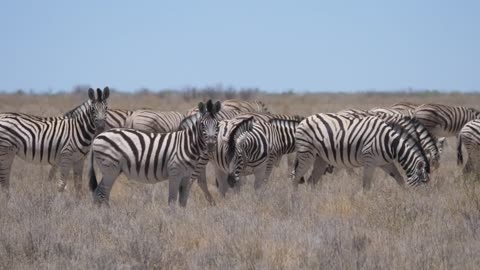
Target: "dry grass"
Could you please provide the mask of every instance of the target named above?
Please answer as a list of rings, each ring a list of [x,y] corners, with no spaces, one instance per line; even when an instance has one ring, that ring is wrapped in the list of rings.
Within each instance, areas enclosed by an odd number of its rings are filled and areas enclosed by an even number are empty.
[[[186,209],[167,206],[167,182],[158,184],[153,198],[154,186],[139,184],[120,179],[112,192],[110,208],[98,208],[93,205],[91,196],[84,185],[85,195],[81,201],[75,200],[70,189],[64,194],[56,193],[54,182],[47,179],[48,167],[28,164],[16,158],[12,174],[11,199],[0,198],[0,269],[26,269],[37,268],[68,269],[152,268],[171,269],[368,269],[476,269],[480,263],[480,184],[472,180],[466,181],[460,176],[461,170],[455,165],[454,142],[452,138],[443,158],[442,168],[433,175],[430,185],[414,190],[402,190],[382,172],[377,172],[372,190],[364,194],[360,192],[361,184],[359,179],[350,179],[343,170],[325,177],[322,185],[313,190],[303,185],[295,194],[287,177],[288,169],[284,160],[263,191],[255,194],[250,181],[239,193],[230,192],[225,199],[219,198],[214,187],[210,188],[216,197],[217,207],[208,206],[199,188],[194,186]],[[274,112],[304,114],[325,111],[336,111],[347,107],[365,108],[390,104],[402,100],[469,105],[479,104],[480,96],[445,95],[435,96],[332,95],[270,96],[261,97]],[[68,110],[83,100],[81,96],[0,96],[0,111],[19,111],[44,115],[56,115]],[[112,95],[111,107],[132,108],[139,106],[171,110],[186,110],[195,104],[187,104],[181,97],[170,97],[166,100],[154,95],[138,96]]]

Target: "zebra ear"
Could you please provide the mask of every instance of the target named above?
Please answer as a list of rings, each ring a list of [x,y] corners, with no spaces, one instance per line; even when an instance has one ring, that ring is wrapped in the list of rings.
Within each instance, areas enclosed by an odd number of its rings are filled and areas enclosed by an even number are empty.
[[[221,109],[221,103],[222,102],[218,101],[214,104],[214,113],[218,113]]]
[[[110,93],[109,87],[105,87],[103,91],[103,100],[105,100],[109,97]]]
[[[88,90],[88,96],[90,100],[94,101],[95,99],[95,93],[94,89],[90,88]]]
[[[97,88],[97,101],[101,102],[102,100],[102,90],[99,88]]]
[[[209,99],[206,103],[206,108],[207,112],[213,113],[213,104],[211,99]]]
[[[204,103],[203,102],[199,102],[198,107],[199,110],[202,114],[206,112],[206,107]]]

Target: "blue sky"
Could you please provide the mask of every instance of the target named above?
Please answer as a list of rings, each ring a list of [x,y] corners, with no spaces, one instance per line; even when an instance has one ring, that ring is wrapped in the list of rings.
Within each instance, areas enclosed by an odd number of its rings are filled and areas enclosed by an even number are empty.
[[[283,91],[291,89],[302,91],[396,90],[409,88],[471,91],[480,89],[480,1],[414,1],[262,1],[258,0],[228,1],[47,1],[1,0],[0,8],[0,90],[33,89],[37,91],[54,90],[69,90],[80,83],[98,87],[106,85],[123,90],[133,90],[145,87],[153,89],[178,88],[221,84],[236,87],[255,87],[271,91]]]

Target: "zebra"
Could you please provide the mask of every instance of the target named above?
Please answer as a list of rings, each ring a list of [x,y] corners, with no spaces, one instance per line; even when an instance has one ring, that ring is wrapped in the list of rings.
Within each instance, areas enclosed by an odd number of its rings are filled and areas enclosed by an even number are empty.
[[[172,111],[166,112],[150,110],[142,109],[141,110],[137,110],[128,116],[123,127],[137,129],[148,132],[164,133],[176,131],[178,128],[181,122],[185,117],[182,113]]]
[[[150,133],[138,130],[121,128],[106,131],[96,137],[92,145],[89,172],[90,178],[89,185],[94,197],[94,201],[98,203],[108,203],[111,189],[118,176],[123,173],[130,179],[148,183],[155,183],[169,178],[169,195],[168,200],[169,204],[177,201],[178,193],[180,206],[186,206],[192,179],[198,178],[199,171],[205,167],[208,161],[208,152],[214,151],[218,133],[218,125],[217,114],[221,106],[220,102],[214,103],[210,100],[205,103],[199,102],[199,111],[195,117],[188,118],[183,124],[183,130],[167,133]],[[98,185],[94,169],[94,161],[102,173],[102,180]]]
[[[445,139],[444,137],[437,138],[430,133],[415,117],[408,116],[401,114],[387,114],[379,112],[375,113],[367,111],[351,109],[341,111],[338,114],[350,117],[357,117],[361,118],[371,116],[378,117],[388,124],[397,125],[406,130],[410,136],[420,143],[422,147],[427,154],[427,157],[432,168],[437,169],[439,168],[440,157],[443,151]]]
[[[246,113],[229,120],[221,121],[219,125],[220,133],[217,143],[216,151],[212,153],[210,159],[215,167],[217,185],[222,196],[227,192],[228,185],[232,186],[239,181],[240,174],[246,175],[254,173],[255,177],[254,189],[259,189],[265,180],[269,178],[274,165],[277,165],[283,155],[294,152],[295,147],[294,138],[295,128],[303,118],[298,116],[280,115],[270,115],[258,113]],[[198,181],[205,181],[203,178]]]
[[[411,137],[404,130],[391,127],[379,118],[373,116],[362,118],[353,118],[335,114],[318,114],[308,117],[300,123],[296,130],[295,137],[297,154],[292,174],[292,178],[295,188],[301,180],[313,162],[314,166],[309,182],[315,184],[320,180],[328,165],[350,168],[357,167],[363,167],[363,190],[369,190],[371,186],[371,181],[375,168],[379,167],[395,179],[399,185],[404,186],[404,179],[393,162],[397,161],[406,173],[409,185],[415,186],[429,181],[430,166],[421,145]]]
[[[11,166],[16,155],[27,161],[35,163],[56,165],[60,166],[61,176],[58,186],[58,191],[64,191],[66,187],[66,179],[70,170],[73,166],[74,176],[74,185],[78,196],[81,190],[81,175],[83,167],[83,158],[88,151],[94,136],[104,129],[107,109],[107,100],[110,93],[109,88],[105,87],[103,91],[98,88],[96,98],[95,92],[91,87],[88,91],[88,100],[62,117],[47,117],[29,116],[24,114],[10,113],[4,114],[0,119],[0,165],[0,184],[7,192],[9,188]]]
[[[415,117],[435,136],[450,137],[457,136],[458,134],[465,124],[472,120],[480,118],[480,113],[477,109],[460,106],[450,106],[438,104],[424,104],[416,108],[415,113]]]
[[[480,118],[480,111],[475,109],[461,106],[451,106],[436,104],[423,104],[415,109],[415,116],[430,132],[436,136],[443,136],[447,137],[456,136],[467,122]]]
[[[463,162],[462,144],[465,145],[468,155],[468,160],[463,169],[463,173],[466,174],[472,173],[475,168],[475,164],[478,163],[480,155],[480,119],[476,119],[469,122],[462,128],[457,136],[457,164],[462,166]]]

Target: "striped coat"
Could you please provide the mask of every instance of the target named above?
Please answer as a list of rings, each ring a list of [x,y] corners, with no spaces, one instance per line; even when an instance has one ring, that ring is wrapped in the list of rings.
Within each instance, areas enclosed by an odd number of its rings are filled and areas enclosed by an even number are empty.
[[[306,172],[312,164],[314,168],[309,182],[315,183],[319,181],[328,166],[351,168],[358,167],[363,167],[363,189],[370,189],[372,176],[376,167],[380,167],[397,181],[402,186],[404,182],[403,178],[393,162],[398,162],[407,174],[409,184],[416,185],[429,180],[429,164],[421,146],[403,130],[393,128],[377,117],[354,118],[333,114],[315,114],[303,120],[297,128],[295,135],[297,155],[292,176],[295,186],[300,182]]]
[[[0,185],[8,190],[10,171],[14,157],[18,156],[26,161],[34,163],[55,165],[59,166],[62,174],[59,185],[59,191],[63,191],[67,185],[65,181],[69,171],[73,166],[75,185],[78,194],[81,187],[81,171],[84,165],[81,161],[89,150],[92,141],[95,135],[104,129],[107,107],[107,99],[109,95],[109,89],[105,88],[103,92],[98,88],[96,97],[93,89],[88,89],[89,100],[63,117],[52,117],[46,118],[13,113],[3,114],[0,118]]]
[[[213,104],[210,99],[206,104],[200,102],[198,114],[195,121],[186,122],[183,130],[163,134],[157,133],[149,133],[132,129],[114,129],[104,132],[95,138],[92,149],[92,154],[90,162],[90,188],[94,194],[95,202],[108,202],[111,189],[118,176],[123,173],[130,179],[146,183],[155,183],[169,179],[169,203],[175,202],[179,193],[179,201],[181,206],[186,206],[189,191],[191,184],[190,179],[198,177],[199,172],[205,167],[208,161],[208,152],[214,149],[217,140],[218,128],[218,121],[215,116],[220,108],[220,102]],[[93,168],[95,162],[102,173],[102,180],[98,185]]]

